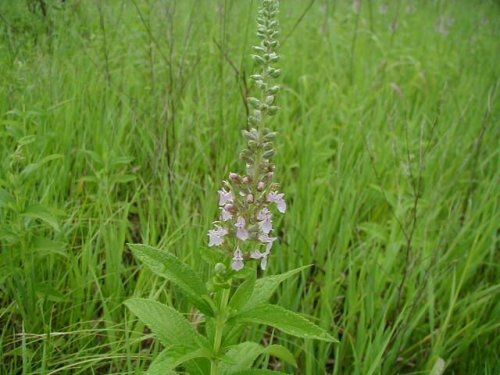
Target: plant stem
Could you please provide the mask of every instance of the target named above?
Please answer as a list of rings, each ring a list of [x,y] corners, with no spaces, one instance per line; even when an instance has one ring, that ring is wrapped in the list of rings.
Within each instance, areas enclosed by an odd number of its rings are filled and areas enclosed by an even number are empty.
[[[218,313],[216,317],[216,323],[214,339],[213,351],[215,355],[218,355],[221,348],[222,340],[222,336],[226,321],[227,317],[227,307],[229,299],[230,288],[222,290],[222,294]],[[211,375],[218,375],[219,371],[219,360],[216,358],[211,361]]]

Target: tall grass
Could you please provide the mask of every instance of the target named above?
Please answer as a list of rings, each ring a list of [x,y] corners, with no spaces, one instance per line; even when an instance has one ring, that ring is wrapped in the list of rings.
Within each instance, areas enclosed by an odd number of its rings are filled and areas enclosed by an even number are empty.
[[[277,160],[290,211],[281,223],[282,234],[270,266],[275,273],[312,262],[315,266],[301,278],[285,283],[279,292],[278,304],[306,314],[342,341],[337,345],[297,340],[271,332],[251,331],[252,338],[283,343],[298,356],[301,374],[425,374],[445,363],[445,374],[499,374],[499,338],[498,205],[499,160],[498,149],[499,7],[495,1],[415,2],[414,12],[403,2],[387,2],[387,12],[378,1],[363,1],[358,12],[347,2],[281,2],[283,90],[279,105],[283,108],[274,124],[282,138]],[[139,374],[160,347],[155,341],[143,338],[143,329],[121,304],[129,296],[155,296],[197,318],[180,295],[136,263],[124,243],[143,242],[169,250],[202,270],[207,249],[206,232],[218,209],[212,195],[242,146],[240,132],[246,125],[245,98],[250,81],[254,1],[201,1],[119,0],[89,2],[84,1],[0,2],[0,374]]]

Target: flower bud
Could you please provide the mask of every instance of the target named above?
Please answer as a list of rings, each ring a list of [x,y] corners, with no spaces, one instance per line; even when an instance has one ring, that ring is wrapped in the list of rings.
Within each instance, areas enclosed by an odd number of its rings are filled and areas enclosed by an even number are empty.
[[[278,112],[279,108],[278,106],[270,106],[268,109],[268,114],[272,116],[276,114]]]
[[[255,141],[253,140],[249,140],[251,141],[248,141],[248,144],[249,148],[254,148],[259,144]]]
[[[233,214],[237,212],[236,206],[235,206],[232,204],[228,204],[224,206],[224,209],[229,212]]]
[[[252,203],[254,202],[254,198],[253,194],[248,194],[246,197],[246,202],[248,203]]]
[[[253,107],[257,109],[260,108],[261,102],[257,98],[253,97],[248,97],[247,100],[249,104]]]
[[[281,74],[281,69],[276,69],[273,68],[269,69],[269,75],[274,78],[278,78]]]
[[[263,149],[266,151],[273,150],[273,146],[272,142],[267,142],[263,144]]]
[[[274,86],[273,86],[267,90],[267,93],[271,95],[275,94],[279,91],[280,87],[281,86],[276,85]]]
[[[264,190],[265,188],[265,182],[261,181],[260,181],[257,186],[257,190],[260,192]]]
[[[229,175],[230,180],[237,183],[241,181],[241,179],[239,175],[235,173],[231,172]]]
[[[269,151],[264,152],[263,156],[265,159],[269,159],[274,156],[275,153],[274,150],[270,149],[272,150],[267,150]]]
[[[214,269],[216,274],[222,275],[226,273],[226,267],[225,265],[221,263],[217,263]]]
[[[247,176],[244,176],[242,180],[242,181],[244,184],[248,184],[251,183],[251,177]]]
[[[244,130],[243,129],[243,133],[244,137],[248,139],[249,140],[254,140],[254,141],[258,139],[258,134],[256,130],[257,129],[252,128],[250,131]]]
[[[253,60],[259,64],[264,65],[266,62],[264,58],[258,55],[252,55]]]
[[[267,141],[271,141],[275,139],[277,134],[276,132],[270,132],[268,133],[264,136],[264,140]]]
[[[255,75],[251,75],[250,78],[256,81],[262,80],[263,79],[262,75],[258,74],[253,74]]]

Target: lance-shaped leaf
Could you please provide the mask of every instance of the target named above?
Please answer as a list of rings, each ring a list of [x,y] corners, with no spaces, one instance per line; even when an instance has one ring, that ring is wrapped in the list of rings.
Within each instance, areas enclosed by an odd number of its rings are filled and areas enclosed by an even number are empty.
[[[56,217],[52,213],[49,209],[43,206],[38,204],[34,204],[26,208],[22,215],[23,216],[41,220],[49,225],[55,230],[59,232],[60,231],[60,227]]]
[[[233,316],[232,321],[239,323],[253,323],[269,325],[285,333],[298,337],[309,339],[314,339],[332,342],[338,342],[335,338],[322,328],[314,324],[301,315],[276,305],[263,304]]]
[[[223,362],[221,365],[221,374],[226,375],[231,375],[249,369],[258,357],[263,354],[268,354],[278,358],[296,367],[296,362],[293,356],[288,349],[280,345],[272,345],[265,347],[256,343],[247,341],[231,347],[229,349],[223,358]]]
[[[297,268],[282,274],[264,277],[256,281],[251,297],[245,305],[248,308],[252,308],[267,302],[280,284],[287,279],[297,274],[301,271],[311,266],[309,265]]]
[[[174,375],[178,373],[174,370],[181,365],[196,369],[196,360],[203,358],[207,359],[211,357],[211,352],[206,348],[190,349],[183,346],[173,346],[165,349],[154,359],[147,370],[146,375]],[[190,373],[195,374],[204,373],[191,369]]]
[[[153,247],[141,244],[129,244],[130,249],[133,251],[134,255],[138,258],[156,274],[170,281],[179,287],[191,303],[197,307],[200,311],[209,316],[213,316],[213,309],[207,301],[209,300],[208,292],[203,281],[189,266],[182,262],[176,257],[168,252],[162,251]]]
[[[189,348],[207,347],[208,345],[205,338],[198,333],[196,331],[192,325],[183,315],[173,308],[149,299],[134,298],[125,301],[125,305],[156,335],[162,344],[166,346],[173,345],[177,345]]]
[[[256,283],[256,279],[255,272],[252,272],[244,282],[237,288],[230,301],[229,306],[235,310],[240,310],[246,306],[248,302],[254,291],[254,288]]]
[[[246,370],[233,373],[232,375],[270,375],[283,374],[285,373],[270,370],[264,369],[248,369],[250,370]]]

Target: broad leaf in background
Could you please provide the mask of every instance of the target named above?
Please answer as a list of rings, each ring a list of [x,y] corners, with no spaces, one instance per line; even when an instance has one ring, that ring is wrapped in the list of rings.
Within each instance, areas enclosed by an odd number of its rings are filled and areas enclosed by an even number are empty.
[[[60,230],[59,224],[56,218],[49,209],[43,206],[38,204],[34,204],[26,208],[22,215],[23,216],[41,220],[48,224],[55,230],[59,232]]]
[[[133,251],[134,255],[138,258],[156,274],[170,281],[179,287],[191,303],[197,307],[200,311],[209,316],[213,316],[213,309],[207,301],[209,299],[207,290],[204,283],[198,275],[188,266],[173,255],[167,252],[157,249],[153,247],[141,244],[129,244],[130,249]]]
[[[255,323],[268,325],[276,328],[290,335],[307,339],[314,339],[332,342],[338,342],[335,338],[322,328],[314,324],[302,316],[296,313],[277,305],[265,304],[256,307],[236,315],[231,319],[235,322],[242,323]]]

